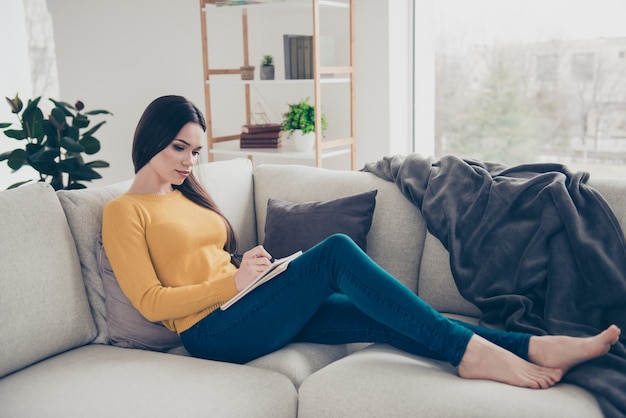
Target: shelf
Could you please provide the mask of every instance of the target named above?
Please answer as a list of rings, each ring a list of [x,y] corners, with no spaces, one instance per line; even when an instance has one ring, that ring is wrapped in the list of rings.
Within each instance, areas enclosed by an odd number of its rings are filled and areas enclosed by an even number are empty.
[[[236,10],[242,7],[245,7],[251,10],[271,11],[274,8],[294,7],[307,8],[311,8],[311,0],[266,0],[247,2],[244,1],[230,2],[234,4],[215,4],[212,2],[205,0],[203,8],[209,6],[221,10]],[[319,6],[333,8],[350,8],[349,0],[318,0]]]
[[[237,74],[237,77],[224,77],[212,78],[206,81],[207,84],[237,84],[242,85],[246,84],[251,85],[294,85],[298,84],[303,85],[312,85],[315,81],[312,79],[292,79],[284,80],[286,79],[264,80],[241,80]],[[319,82],[322,84],[339,84],[350,83],[350,79],[346,77],[330,77],[326,78],[322,77]]]
[[[213,155],[218,156],[248,157],[268,157],[284,159],[297,159],[302,160],[315,161],[316,157],[314,150],[308,152],[298,151],[292,148],[292,144],[284,144],[279,148],[274,149],[268,148],[240,148],[239,144],[239,140],[232,140],[215,143],[210,151]],[[350,154],[350,147],[343,148],[327,149],[322,151],[322,158],[324,159],[337,156]]]
[[[354,44],[354,0],[258,0],[250,3],[234,0],[232,5],[217,7],[214,0],[200,0],[205,99],[207,124],[207,138],[209,161],[215,156],[247,157],[251,159],[256,156],[283,159],[307,160],[321,167],[323,159],[340,155],[350,155],[350,169],[355,170],[355,157],[356,143],[354,131],[355,121],[354,105],[355,101]],[[303,85],[308,96],[312,97],[316,115],[315,126],[321,126],[322,90],[323,85],[335,85],[331,88],[325,88],[323,93],[331,96],[330,107],[334,107],[334,114],[341,117],[331,136],[342,135],[346,137],[333,140],[324,140],[320,131],[315,132],[315,149],[308,152],[298,152],[288,143],[277,149],[240,148],[238,135],[215,136],[214,124],[219,122],[221,128],[233,125],[232,117],[236,112],[222,113],[219,120],[214,119],[212,108],[212,88],[224,95],[223,86],[240,86],[243,102],[245,119],[237,124],[252,124],[252,100],[256,97],[281,97],[280,102],[285,103],[291,91],[299,95]],[[250,80],[241,80],[242,67],[252,65],[249,30],[258,32],[264,28],[256,23],[268,24],[272,19],[280,19],[279,22],[295,24],[284,26],[280,23],[263,32],[268,37],[263,40],[273,55],[283,51],[284,34],[297,33],[312,36],[313,79],[285,79],[279,72],[281,79],[269,80],[254,79]],[[216,13],[211,28],[220,28],[213,33],[213,37],[224,46],[226,40],[238,40],[239,36],[228,36],[232,29],[237,30],[239,15],[241,20],[242,63],[230,54],[220,61],[216,67],[210,67],[207,16]],[[320,55],[321,45],[320,12],[322,8],[335,10],[325,16],[330,22],[326,24],[325,35],[329,28],[342,30],[333,33],[340,39],[346,39],[340,51],[341,61],[336,65],[334,59],[324,61]],[[309,32],[304,25],[296,23],[299,19],[312,23]],[[347,95],[347,103],[337,97],[337,93]],[[256,44],[256,49],[252,48],[255,59],[260,55]],[[292,19],[285,14],[292,15],[298,19]],[[248,15],[252,16],[249,27]],[[322,61],[331,65],[320,65]]]

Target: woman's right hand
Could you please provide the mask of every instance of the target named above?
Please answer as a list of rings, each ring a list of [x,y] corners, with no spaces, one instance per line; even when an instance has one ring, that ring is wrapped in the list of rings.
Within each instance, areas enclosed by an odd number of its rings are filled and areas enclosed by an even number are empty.
[[[255,278],[269,267],[271,263],[271,255],[266,251],[262,245],[259,245],[244,253],[238,270],[234,276],[235,285],[238,291],[242,290],[252,282]]]

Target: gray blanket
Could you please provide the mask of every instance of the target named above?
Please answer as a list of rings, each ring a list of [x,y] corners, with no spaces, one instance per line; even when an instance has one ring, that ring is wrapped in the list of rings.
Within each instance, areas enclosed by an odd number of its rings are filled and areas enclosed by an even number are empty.
[[[626,331],[626,242],[619,224],[610,207],[598,192],[586,184],[587,173],[570,173],[564,166],[556,164],[537,164],[508,167],[502,165],[448,157],[435,161],[414,155],[387,157],[377,162],[368,164],[363,169],[396,184],[408,199],[420,208],[430,232],[440,240],[449,252],[452,272],[461,294],[482,310],[481,322],[485,326],[540,335],[555,334],[578,336],[594,335],[614,323]],[[626,417],[626,332],[609,354],[576,367],[565,376],[564,381],[583,387],[595,395],[606,417]]]

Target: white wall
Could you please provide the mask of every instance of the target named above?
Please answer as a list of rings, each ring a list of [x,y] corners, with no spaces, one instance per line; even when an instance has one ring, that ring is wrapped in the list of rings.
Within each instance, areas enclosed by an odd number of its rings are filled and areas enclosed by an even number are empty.
[[[102,150],[93,157],[108,161],[112,167],[99,170],[104,178],[93,184],[108,184],[131,178],[133,174],[131,155],[132,139],[135,127],[143,110],[156,97],[166,94],[181,94],[204,108],[199,10],[198,1],[188,0],[175,1],[167,0],[47,0],[53,20],[62,100],[70,102],[80,98],[88,109],[103,108],[114,114],[96,135],[101,140]]]
[[[164,94],[179,94],[187,97],[204,110],[199,1],[191,0],[108,0],[47,0],[53,19],[62,100],[72,102],[77,99],[83,100],[88,108],[104,108],[115,114],[99,132],[103,150],[93,157],[111,162],[111,168],[100,170],[104,178],[93,183],[98,185],[109,184],[132,177],[133,172],[130,154],[134,128],[145,106],[153,99]],[[376,160],[387,154],[408,152],[411,148],[409,114],[411,110],[409,82],[405,68],[408,54],[408,12],[409,0],[356,0],[356,98],[357,170],[366,162]],[[394,65],[393,60],[400,61],[399,67]]]

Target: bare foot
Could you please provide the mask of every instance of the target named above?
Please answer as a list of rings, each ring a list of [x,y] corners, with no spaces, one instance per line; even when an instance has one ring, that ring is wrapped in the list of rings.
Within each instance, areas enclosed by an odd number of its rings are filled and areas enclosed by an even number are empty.
[[[548,388],[556,384],[563,377],[563,372],[557,368],[546,367],[533,364],[494,344],[475,334],[470,340],[458,368],[459,375],[464,378],[471,379],[486,379],[521,387],[540,389]]]
[[[545,336],[534,336],[530,339],[528,351],[528,355],[531,362],[541,366],[561,369],[565,373],[577,365],[584,362],[603,355],[607,353],[614,344],[618,342],[621,331],[616,325],[612,325],[605,330],[593,337]]]

